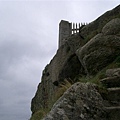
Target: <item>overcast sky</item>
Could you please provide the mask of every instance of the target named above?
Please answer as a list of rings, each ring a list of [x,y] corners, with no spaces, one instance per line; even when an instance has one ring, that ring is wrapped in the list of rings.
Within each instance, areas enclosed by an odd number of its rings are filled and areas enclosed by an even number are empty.
[[[62,19],[67,20],[71,22],[86,22],[88,23],[94,20],[105,12],[113,8],[119,4],[120,0],[42,0],[37,1],[33,0],[0,0],[0,120],[28,120],[31,114],[30,109],[31,100],[35,93],[42,74],[42,71],[44,68],[50,61],[55,54],[57,50],[58,44],[58,27],[59,23]]]

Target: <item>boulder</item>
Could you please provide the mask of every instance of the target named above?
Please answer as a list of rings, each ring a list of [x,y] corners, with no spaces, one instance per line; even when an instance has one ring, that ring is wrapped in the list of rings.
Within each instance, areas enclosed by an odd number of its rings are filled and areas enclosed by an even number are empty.
[[[48,113],[46,117],[41,120],[106,120],[106,113],[104,109],[103,100],[99,93],[97,92],[96,87],[97,89],[96,85],[89,83],[83,83],[77,82],[68,89],[63,95],[54,105],[50,112]]]
[[[101,34],[98,34],[94,37],[82,47],[77,50],[76,53],[83,66],[84,67],[86,72],[88,75],[95,74],[103,68],[115,60],[115,59],[119,54],[120,56],[120,37],[115,35],[104,35],[103,33],[99,33]]]
[[[106,72],[106,76],[108,77],[112,77],[116,76],[120,77],[120,68],[115,68],[113,69],[107,69]]]
[[[113,19],[109,22],[103,27],[102,32],[104,35],[120,35],[120,18],[117,18]]]

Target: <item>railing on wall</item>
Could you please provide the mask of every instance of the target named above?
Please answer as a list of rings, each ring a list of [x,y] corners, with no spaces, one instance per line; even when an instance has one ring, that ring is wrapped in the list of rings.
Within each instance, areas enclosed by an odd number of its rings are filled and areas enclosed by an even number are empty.
[[[81,28],[86,25],[88,24],[86,23],[71,23],[72,28],[71,31],[72,34],[77,33],[79,33]]]
[[[59,24],[59,42],[58,46],[60,47],[62,45],[66,42],[66,38],[70,36],[71,34],[80,33],[82,28],[86,25],[88,24],[86,23],[70,23],[69,21],[61,20],[61,22]]]

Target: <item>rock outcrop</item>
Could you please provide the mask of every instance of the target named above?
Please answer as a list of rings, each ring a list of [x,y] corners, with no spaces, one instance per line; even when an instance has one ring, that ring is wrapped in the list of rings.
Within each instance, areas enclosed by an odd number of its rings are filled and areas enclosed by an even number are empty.
[[[78,35],[74,34],[76,35],[72,35],[70,38],[66,38],[68,39],[66,43],[60,47],[57,52],[53,59],[51,61],[49,65],[47,65],[43,72],[42,79],[41,83],[38,85],[38,89],[35,96],[32,100],[32,102],[31,109],[33,113],[34,113],[41,108],[45,108],[48,107],[54,97],[54,92],[57,91],[59,84],[59,83],[64,81],[64,79],[69,78],[73,79],[79,74],[84,74],[84,69],[75,53],[76,50],[83,44],[82,42],[82,38]]]
[[[116,77],[114,76],[119,77],[120,77],[120,68],[116,68],[112,69],[108,69],[106,72],[106,76],[109,77]]]
[[[104,35],[116,35],[120,36],[120,18],[116,18],[114,19],[113,19],[109,22],[103,27],[102,32]]]
[[[38,86],[37,92],[32,100],[31,107],[32,115],[41,109],[45,109],[49,108],[52,101],[54,102],[55,95],[59,88],[66,78],[69,82],[76,83],[72,87],[68,89],[60,99],[55,103],[50,112],[43,120],[74,120],[72,119],[78,120],[111,120],[110,115],[108,119],[104,117],[106,117],[105,106],[109,103],[104,101],[109,100],[109,94],[107,100],[103,94],[100,95],[96,89],[95,85],[92,84],[78,83],[78,78],[85,76],[89,77],[94,76],[100,71],[104,69],[116,60],[116,58],[120,57],[120,5],[112,10],[107,12],[91,23],[82,27],[79,33],[76,33],[66,38],[65,42],[58,50],[56,54],[49,64],[44,68],[41,82]],[[108,91],[112,91],[110,95],[114,94],[112,87],[116,87],[119,82],[120,72],[119,70],[120,64],[117,65],[118,68],[113,69],[114,67],[106,71],[106,78],[102,79],[102,83],[103,85],[107,83],[106,87],[108,88]],[[112,111],[115,113],[117,109],[119,115],[119,108]],[[112,116],[110,105],[109,108],[110,112],[109,112]],[[118,114],[116,118],[112,120],[118,120]],[[105,103],[103,105],[103,100]],[[108,87],[111,86],[111,88]],[[33,120],[35,119],[30,119]],[[120,59],[119,62],[120,63]]]
[[[113,19],[104,26],[101,33],[98,34],[89,41],[81,48],[80,47],[77,51],[77,55],[79,58],[79,59],[84,67],[88,75],[95,74],[100,70],[109,64],[119,55],[120,55],[120,19],[118,18],[114,19]]]
[[[47,116],[43,119],[41,120],[106,120],[106,113],[104,109],[103,100],[100,94],[97,92],[96,87],[95,85],[88,83],[81,83],[77,82],[68,89],[60,99],[56,102],[51,110]]]
[[[117,6],[117,7],[109,11],[108,11],[99,17],[95,20],[89,24],[82,28],[81,33],[82,36],[88,40],[86,41],[88,41],[97,34],[101,32],[104,26],[110,21],[115,18],[120,18],[120,5]]]

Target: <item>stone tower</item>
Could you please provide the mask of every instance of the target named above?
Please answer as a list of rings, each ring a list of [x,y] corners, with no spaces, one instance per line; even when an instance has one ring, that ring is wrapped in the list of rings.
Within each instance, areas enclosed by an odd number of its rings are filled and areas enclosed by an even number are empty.
[[[64,44],[65,40],[65,38],[66,38],[72,34],[72,24],[67,21],[61,20],[60,24],[59,25],[59,47]]]

